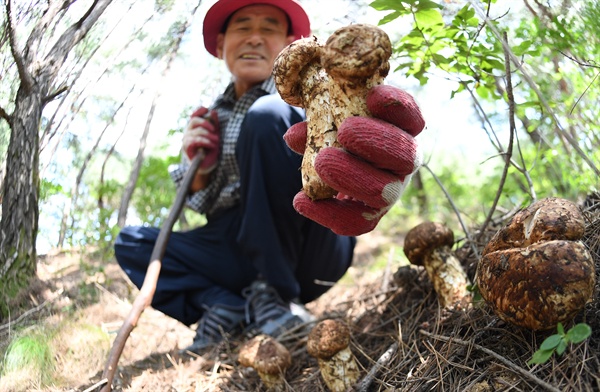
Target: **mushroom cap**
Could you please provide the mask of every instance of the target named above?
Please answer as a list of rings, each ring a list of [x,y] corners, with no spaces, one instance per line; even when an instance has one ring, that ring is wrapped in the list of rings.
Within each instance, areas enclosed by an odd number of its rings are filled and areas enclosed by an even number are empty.
[[[312,329],[308,336],[307,345],[307,351],[312,356],[321,359],[326,359],[330,358],[348,346],[350,342],[350,330],[346,324],[339,320],[335,319],[328,319],[320,322]]]
[[[585,229],[585,221],[581,210],[573,203],[567,200],[559,198],[545,198],[516,213],[508,224],[496,233],[484,248],[483,255],[500,250],[528,246],[537,242],[553,240],[578,240],[583,237]]]
[[[270,336],[261,334],[256,336],[244,344],[240,349],[238,360],[241,365],[248,367],[252,367],[260,373],[269,374],[276,374],[283,373],[291,364],[291,356],[286,347]]]
[[[336,30],[328,39],[323,47],[322,64],[330,76],[346,79],[366,79],[380,71],[382,77],[386,77],[389,70],[389,61],[392,51],[391,43],[387,34],[378,27],[366,24],[352,24]]]
[[[506,249],[489,253],[483,256],[478,265],[477,284],[482,296],[500,318],[516,325],[536,330],[546,330],[555,327],[558,323],[571,320],[592,297],[595,283],[595,268],[594,261],[584,245],[579,241],[553,240],[554,241],[539,242],[524,248]]]
[[[320,61],[321,45],[317,42],[317,38],[313,36],[294,41],[280,52],[274,61],[273,74],[276,87],[282,99],[287,103],[293,106],[304,107],[303,96],[304,81],[306,77],[306,71],[310,69],[317,73],[321,68]]]
[[[435,222],[424,222],[411,229],[407,234],[404,241],[404,252],[408,259],[414,264],[419,265],[423,265],[425,256],[437,248],[445,246],[451,247],[454,243],[454,236],[452,231],[444,224]]]

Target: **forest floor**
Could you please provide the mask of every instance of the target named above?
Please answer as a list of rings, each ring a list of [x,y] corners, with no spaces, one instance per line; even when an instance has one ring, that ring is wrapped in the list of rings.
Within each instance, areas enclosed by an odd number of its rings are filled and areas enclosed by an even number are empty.
[[[352,331],[351,347],[360,367],[360,378],[353,391],[457,391],[480,392],[507,391],[600,391],[600,315],[597,287],[593,299],[573,322],[584,322],[592,327],[592,337],[577,345],[569,345],[562,356],[554,355],[542,365],[528,365],[529,360],[545,338],[556,331],[534,332],[508,324],[497,318],[483,301],[453,309],[441,309],[423,267],[404,265],[397,253],[402,247],[403,238],[389,238],[375,231],[360,237],[354,265],[340,282],[307,307],[318,318],[342,318]],[[0,392],[17,391],[99,391],[102,384],[102,373],[114,338],[138,293],[114,261],[97,260],[82,251],[43,256],[39,261],[37,278],[29,294],[29,308],[11,316],[11,322],[0,324],[0,353],[4,358]],[[149,307],[144,312],[126,343],[113,384],[113,391],[261,391],[265,389],[256,372],[239,364],[236,355],[243,340],[230,339],[200,356],[180,355],[178,351],[192,341],[195,331]],[[308,355],[305,347],[307,331],[292,332],[279,338],[292,354],[292,364],[286,373],[286,391],[328,391],[319,373],[317,360]],[[588,222],[588,235],[598,270],[600,249],[600,213]],[[456,251],[471,279],[477,266],[469,247],[464,246]],[[34,365],[25,354],[16,355],[15,342],[22,343],[24,352],[42,351],[43,365]],[[24,337],[30,337],[35,343],[27,347]],[[12,352],[6,348],[12,342]]]

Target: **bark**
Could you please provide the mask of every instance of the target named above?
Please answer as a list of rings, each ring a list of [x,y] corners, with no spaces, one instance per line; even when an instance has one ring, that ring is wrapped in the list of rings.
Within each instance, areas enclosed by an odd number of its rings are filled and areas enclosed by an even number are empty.
[[[38,204],[39,182],[39,131],[42,111],[57,77],[59,71],[73,47],[85,36],[112,0],[98,0],[93,3],[82,18],[66,30],[58,39],[45,57],[38,58],[35,48],[39,48],[46,29],[65,3],[61,2],[51,2],[46,11],[31,32],[24,49],[18,47],[10,0],[6,1],[7,27],[11,51],[18,70],[20,84],[15,97],[14,113],[8,115],[11,132],[7,155],[5,180],[2,189],[2,218],[0,222],[0,304],[6,304],[8,299],[13,296],[25,286],[36,271],[36,252],[35,245],[38,226],[39,208]],[[0,308],[0,315],[7,310]]]

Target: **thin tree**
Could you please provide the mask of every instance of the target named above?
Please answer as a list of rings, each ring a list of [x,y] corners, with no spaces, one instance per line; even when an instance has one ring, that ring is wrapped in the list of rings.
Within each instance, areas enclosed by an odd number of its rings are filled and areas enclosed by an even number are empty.
[[[8,35],[10,50],[18,71],[18,88],[13,100],[14,108],[11,114],[4,108],[0,106],[0,117],[6,121],[10,128],[10,139],[7,153],[6,172],[2,189],[2,218],[0,222],[0,298],[0,303],[4,304],[25,286],[36,271],[36,241],[39,213],[39,132],[43,107],[63,92],[62,88],[56,91],[55,84],[60,70],[75,45],[82,40],[113,0],[95,0],[89,7],[80,19],[66,29],[54,42],[48,52],[40,52],[46,32],[58,18],[62,18],[73,2],[69,0],[40,2],[37,7],[47,6],[33,27],[23,47],[19,45],[12,0],[5,0],[6,15],[4,28]]]
[[[127,183],[121,199],[118,216],[117,223],[120,228],[126,224],[127,212],[137,181],[139,177],[144,159],[144,155],[146,147],[146,143],[150,128],[152,123],[156,105],[162,93],[161,89],[162,83],[166,78],[179,51],[183,38],[189,27],[192,21],[194,16],[202,1],[199,1],[188,17],[184,22],[176,22],[169,31],[169,37],[170,45],[167,46],[168,50],[164,68],[161,75],[161,81],[157,85],[146,121],[145,126],[140,142],[137,155],[134,163]]]

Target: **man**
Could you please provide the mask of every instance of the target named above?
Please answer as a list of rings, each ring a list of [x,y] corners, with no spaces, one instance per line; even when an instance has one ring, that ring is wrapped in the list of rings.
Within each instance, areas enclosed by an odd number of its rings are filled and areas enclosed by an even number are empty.
[[[171,173],[176,183],[180,183],[191,160],[200,149],[206,154],[189,190],[188,206],[207,216],[207,225],[185,232],[172,232],[162,263],[161,273],[152,303],[154,308],[188,325],[198,323],[196,336],[188,351],[197,352],[223,339],[223,333],[232,334],[243,329],[276,336],[290,328],[311,319],[302,305],[319,297],[341,278],[351,264],[356,238],[337,234],[328,228],[327,211],[341,210],[353,215],[361,203],[349,195],[332,207],[309,201],[301,216],[294,208],[292,201],[301,188],[300,166],[301,156],[290,149],[282,137],[290,127],[304,120],[303,111],[285,104],[277,94],[271,75],[274,61],[279,52],[294,40],[310,34],[309,18],[296,0],[219,0],[207,11],[203,28],[205,46],[208,52],[225,61],[233,81],[210,108],[200,108],[193,113],[183,135],[183,163]],[[115,243],[116,258],[135,285],[141,287],[159,229],[146,227],[125,227]],[[290,143],[299,144],[303,137],[302,127],[296,127]],[[414,170],[416,157],[413,152],[407,173],[401,173],[402,180]],[[410,137],[409,148],[414,152],[415,142]],[[378,209],[377,220],[388,210]]]

